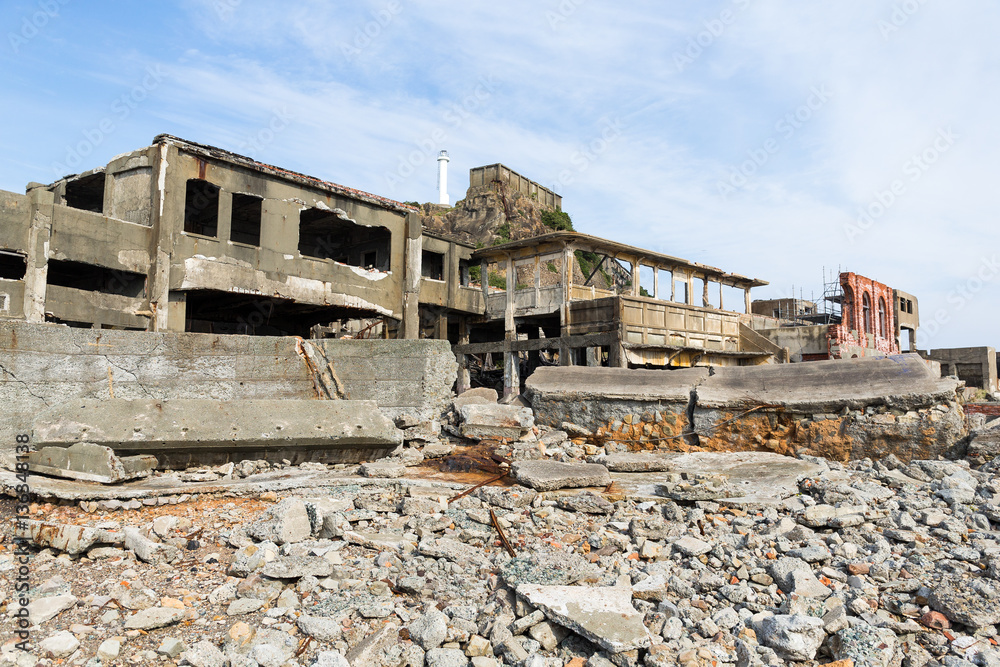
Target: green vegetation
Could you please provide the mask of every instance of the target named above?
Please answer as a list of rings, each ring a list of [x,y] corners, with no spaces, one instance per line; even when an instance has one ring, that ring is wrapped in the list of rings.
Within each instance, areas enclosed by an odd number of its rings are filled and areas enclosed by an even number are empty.
[[[506,277],[496,272],[490,272],[488,278],[489,286],[506,290]],[[469,268],[469,276],[470,282],[479,283],[481,284],[481,266],[473,266]]]
[[[546,264],[546,266],[547,270],[553,273],[558,273],[559,271],[554,262],[549,260]]]
[[[652,298],[653,295],[648,292],[644,287],[640,286],[639,293],[640,291],[640,296]]]
[[[402,203],[418,208],[422,207],[420,203],[415,201],[414,201],[407,201]]]
[[[594,269],[601,261],[601,257],[595,253],[576,250],[575,254],[576,259],[585,280],[594,270]],[[604,279],[607,286],[613,285],[610,275],[602,264],[599,273]]]
[[[544,210],[541,214],[541,220],[544,225],[556,231],[575,231],[573,227],[572,221],[568,213],[560,210]]]

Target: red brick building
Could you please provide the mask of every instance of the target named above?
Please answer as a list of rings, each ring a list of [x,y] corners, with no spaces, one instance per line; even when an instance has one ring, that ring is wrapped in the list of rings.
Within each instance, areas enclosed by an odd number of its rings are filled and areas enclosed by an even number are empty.
[[[899,353],[895,327],[895,302],[893,290],[886,285],[853,273],[847,272],[839,274],[842,291],[842,324],[831,325],[828,331],[830,358],[848,358],[886,355]]]

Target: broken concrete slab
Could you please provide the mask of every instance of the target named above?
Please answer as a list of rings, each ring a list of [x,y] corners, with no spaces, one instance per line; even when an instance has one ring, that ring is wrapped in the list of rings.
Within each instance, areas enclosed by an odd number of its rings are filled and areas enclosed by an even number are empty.
[[[18,537],[26,538],[36,545],[42,548],[52,548],[74,556],[89,551],[92,547],[108,545],[122,546],[126,540],[123,532],[91,527],[66,524],[60,524],[34,520],[26,519],[18,522]]]
[[[115,399],[78,399],[44,412],[34,422],[34,441],[41,445],[71,445],[85,441],[110,447],[119,455],[155,454],[161,467],[183,467],[192,462],[211,464],[244,459],[287,459],[293,461],[357,462],[387,456],[402,442],[401,433],[372,401],[276,400],[225,401],[205,399],[134,400]]]
[[[601,465],[582,463],[566,463],[548,460],[529,460],[513,462],[511,469],[512,476],[524,485],[539,491],[551,491],[565,488],[606,487],[612,482],[608,469]]]
[[[652,639],[643,623],[643,614],[631,606],[632,592],[630,587],[547,586],[521,583],[516,590],[517,595],[542,611],[550,620],[575,632],[611,653],[619,653],[630,650],[649,647]]]
[[[481,404],[498,404],[499,396],[495,389],[484,387],[478,387],[467,390],[458,395],[452,402],[453,407],[457,413],[464,405]]]
[[[555,427],[566,420],[594,431],[596,445],[613,441],[634,451],[662,448],[720,451],[768,451],[795,456],[800,452],[841,461],[868,457],[876,460],[893,453],[902,460],[962,456],[967,429],[956,391],[958,384],[954,379],[935,377],[934,368],[914,354],[887,357],[790,364],[716,368],[711,376],[705,368],[655,371],[615,368],[541,367],[529,378],[526,385],[539,423]]]
[[[29,470],[36,473],[107,484],[114,484],[129,480],[148,477],[158,464],[154,455],[117,456],[112,448],[87,442],[79,442],[68,447],[56,446],[44,447],[28,455]]]
[[[671,453],[648,453],[626,452],[588,457],[588,462],[602,465],[612,472],[665,472],[674,470],[673,459],[679,454]]]
[[[461,432],[463,436],[475,439],[494,439],[501,438],[511,440],[517,440],[534,426],[534,416],[530,408],[525,408],[495,404],[468,404],[460,407],[459,412],[462,421]]]

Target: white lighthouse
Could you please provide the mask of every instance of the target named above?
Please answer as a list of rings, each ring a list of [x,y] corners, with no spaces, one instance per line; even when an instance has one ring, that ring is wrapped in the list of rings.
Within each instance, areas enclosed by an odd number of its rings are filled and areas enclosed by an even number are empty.
[[[447,166],[450,159],[448,152],[445,150],[441,150],[437,158],[438,164],[438,176],[439,204],[442,205],[450,206],[447,183]]]

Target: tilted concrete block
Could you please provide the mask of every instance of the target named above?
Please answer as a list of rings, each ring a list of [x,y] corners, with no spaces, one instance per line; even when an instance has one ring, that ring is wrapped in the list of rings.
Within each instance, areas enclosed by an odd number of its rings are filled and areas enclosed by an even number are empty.
[[[402,442],[401,433],[372,401],[280,400],[227,401],[203,399],[125,400],[78,399],[39,414],[34,423],[34,441],[42,445],[70,445],[84,441],[110,447],[118,455],[155,454],[161,467],[178,467],[192,463],[223,463],[229,460],[286,458],[296,463],[308,460],[331,462],[355,462],[387,456]]]
[[[38,451],[29,453],[28,460],[30,471],[38,473],[73,479],[111,484],[149,476],[156,467],[157,461],[156,457],[151,455],[142,455],[121,457],[117,456],[111,447],[81,442],[68,447],[54,446],[44,447]]]

